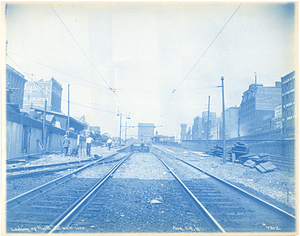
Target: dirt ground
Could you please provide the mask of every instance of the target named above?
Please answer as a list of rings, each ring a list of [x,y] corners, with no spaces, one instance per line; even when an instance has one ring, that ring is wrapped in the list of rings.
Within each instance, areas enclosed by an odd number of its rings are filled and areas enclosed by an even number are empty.
[[[242,164],[229,162],[227,161],[224,165],[221,157],[216,157],[199,152],[194,152],[181,148],[169,146],[156,146],[156,147],[167,153],[178,157],[190,162],[200,168],[218,177],[236,185],[242,188],[252,189],[258,192],[268,196],[292,208],[296,209],[296,178],[295,172],[291,171],[288,172],[277,169],[273,172],[261,173],[257,169],[244,166]]]

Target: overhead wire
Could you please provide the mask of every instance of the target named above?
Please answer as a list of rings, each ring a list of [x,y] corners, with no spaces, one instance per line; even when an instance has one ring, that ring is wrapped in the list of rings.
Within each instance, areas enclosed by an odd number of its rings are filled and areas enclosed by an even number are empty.
[[[109,113],[114,114],[119,114],[116,112],[114,112],[106,110],[99,108],[94,107],[85,105],[80,103],[72,102],[70,102],[70,103],[78,105],[84,107],[93,109],[98,110]],[[66,101],[67,101],[69,100],[63,99],[61,100]]]
[[[5,55],[18,67],[21,71],[22,72],[25,74],[26,74],[21,68],[21,67],[17,65],[13,59],[7,54]],[[46,90],[42,87],[34,80],[29,76],[28,75],[26,76],[41,88],[41,89],[46,91],[48,90]],[[45,98],[45,96],[43,92],[41,91],[42,96]]]
[[[74,84],[83,86],[95,89],[99,89],[101,88],[90,85],[82,83],[77,83],[72,81],[71,83],[72,85]],[[49,79],[49,77],[43,75],[33,74],[36,76],[42,78]],[[68,82],[70,81],[59,78],[59,81],[65,81],[63,82],[70,83]],[[30,75],[32,74],[28,72],[24,72],[25,74]]]
[[[52,9],[63,25],[68,32],[71,36],[77,45],[85,56],[92,66],[96,71],[100,77],[105,83],[108,87],[113,93],[119,102],[122,107],[124,108],[124,107],[121,102],[117,95],[116,96],[115,90],[111,88],[111,87],[104,78],[98,70],[94,64],[91,60],[87,55],[80,45],[71,32],[63,21],[55,10],[51,4],[49,4]]]
[[[35,63],[48,68],[59,72],[75,78],[92,84],[100,87],[104,89],[108,89],[109,91],[109,88],[107,87],[102,86],[96,83],[94,83],[88,80],[86,80],[82,78],[75,76],[71,74],[57,69],[41,63],[28,58],[17,54],[12,52],[10,52],[8,53],[13,54],[17,56],[27,60]]]
[[[36,84],[41,88],[41,90],[48,92],[52,92],[42,87],[39,83],[34,80],[29,76],[27,75],[30,74],[31,73],[25,73],[19,65],[17,64],[16,63],[8,54],[7,56],[19,69],[22,73],[26,74],[28,78]],[[87,106],[83,104],[70,101],[71,104],[75,104],[81,106],[93,109],[98,110],[105,112],[114,114],[118,114],[118,113],[106,110],[100,108],[90,107],[92,106]],[[44,98],[45,98],[45,95],[41,92]],[[67,100],[62,98],[62,100],[67,101],[69,100]],[[33,73],[32,75],[34,75]]]
[[[204,56],[209,49],[213,44],[219,36],[230,21],[239,9],[241,7],[242,3],[241,3],[234,12],[225,24],[221,29],[214,39],[212,41],[207,48],[196,62],[189,71],[183,79],[175,89],[173,89],[172,93],[166,107],[165,108],[163,112],[164,113],[170,102],[174,94],[182,84],[187,78],[199,62]]]
[[[177,89],[173,89],[176,91],[186,79],[189,75],[191,72],[196,66],[206,53],[209,49],[219,36],[230,21],[236,13],[242,4],[243,3],[241,3],[234,12],[229,19],[222,28],[213,40],[209,45],[206,50],[205,50],[201,56],[196,62],[187,74],[176,88]]]
[[[101,78],[106,84],[113,93],[115,97],[116,97],[122,107],[124,108],[124,107],[121,102],[119,98],[115,92],[115,90],[111,88],[111,87],[104,78],[93,63],[82,48],[73,35],[60,17],[51,4],[50,5],[52,9],[55,13],[56,15],[59,19],[65,28],[69,33],[78,46],[81,50],[82,52],[88,60],[92,66],[94,68]]]

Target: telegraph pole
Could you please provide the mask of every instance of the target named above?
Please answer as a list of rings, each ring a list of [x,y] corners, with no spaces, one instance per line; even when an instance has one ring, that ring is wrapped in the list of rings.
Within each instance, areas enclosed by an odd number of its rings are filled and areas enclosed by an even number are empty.
[[[69,136],[70,126],[70,84],[68,84],[68,124],[67,128],[68,134]]]
[[[127,131],[127,122],[125,122],[125,145],[126,145]]]
[[[6,57],[7,55],[8,43],[7,39],[6,42]]]
[[[222,108],[223,112],[223,162],[225,165],[226,161],[226,135],[225,118],[225,109],[224,92],[224,80],[223,75],[221,79],[222,83],[222,104],[223,110]]]
[[[208,153],[209,149],[209,145],[208,143],[209,137],[209,133],[210,129],[209,125],[210,119],[210,95],[208,98],[208,115],[207,126],[206,141],[206,148]]]
[[[45,152],[46,148],[46,113],[47,103],[47,99],[45,98],[44,110],[43,119],[43,130],[42,134],[43,140],[43,148],[44,148],[43,152]]]
[[[120,113],[120,131],[119,144],[121,147],[121,135],[122,121],[122,113]]]

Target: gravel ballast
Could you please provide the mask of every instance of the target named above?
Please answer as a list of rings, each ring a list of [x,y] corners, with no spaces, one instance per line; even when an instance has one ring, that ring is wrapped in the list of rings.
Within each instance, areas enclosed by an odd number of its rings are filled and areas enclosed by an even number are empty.
[[[50,173],[52,174],[43,174],[36,176],[19,179],[13,179],[7,180],[6,185],[6,196],[8,200],[19,195],[39,186],[46,183],[65,175],[73,171],[71,168],[66,170]],[[78,161],[86,160],[91,158],[84,155],[75,157],[76,156],[65,156],[61,154],[52,154],[50,155],[46,155],[36,160],[30,160],[25,163],[6,165],[9,167],[18,167],[42,165],[54,164],[67,162]],[[110,151],[106,148],[97,147],[93,147],[93,153],[103,157],[106,157],[116,153],[115,150],[110,150]],[[122,157],[126,154],[121,153],[114,156],[113,159],[117,159]],[[84,173],[90,173],[85,171]],[[81,174],[82,177],[85,174]]]
[[[132,233],[141,232],[145,233],[172,232],[211,232],[211,229],[182,190],[177,182],[174,178],[158,159],[152,153],[134,153],[129,159],[125,161],[106,183],[102,186],[97,195],[86,208],[84,211],[68,229],[68,232],[97,233],[97,232],[108,233]],[[65,230],[61,230],[60,233],[65,232]]]
[[[184,160],[189,162],[202,169],[243,189],[247,191],[255,190],[255,193],[259,195],[258,197],[263,197],[264,194],[267,198],[266,200],[274,199],[276,203],[282,204],[282,206],[287,205],[287,207],[295,209],[296,200],[295,187],[295,174],[292,172],[286,172],[281,170],[275,169],[275,171],[266,173],[261,173],[254,168],[247,167],[237,163],[228,162],[224,165],[221,157],[216,157],[199,152],[193,152],[182,148],[169,146],[162,146],[156,145],[152,148],[157,148],[170,155],[174,155]]]

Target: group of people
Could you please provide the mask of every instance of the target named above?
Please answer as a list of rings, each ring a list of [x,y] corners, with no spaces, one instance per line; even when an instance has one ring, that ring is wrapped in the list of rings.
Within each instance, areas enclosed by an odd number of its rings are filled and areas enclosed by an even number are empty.
[[[73,149],[71,154],[74,155],[78,155],[80,151],[80,156],[81,154],[82,156],[85,145],[86,142],[86,152],[87,156],[91,156],[91,145],[93,141],[94,141],[92,137],[90,137],[90,136],[86,138],[86,141],[84,141],[84,137],[80,135],[78,135],[77,140],[77,144],[75,148]],[[69,135],[65,135],[64,138],[63,142],[64,154],[66,157],[68,154],[71,142],[69,137],[67,136]]]
[[[78,154],[83,155],[83,151],[85,146],[86,146],[86,152],[87,156],[91,156],[91,145],[94,140],[91,136],[88,136],[84,142],[84,137],[80,135],[78,135],[77,139],[77,143],[76,147],[72,152],[71,154],[77,156]],[[66,136],[65,134],[63,142],[64,154],[66,157],[68,154],[71,143],[70,139],[67,134]],[[111,148],[112,144],[112,140],[110,139],[108,139],[106,144],[107,144],[109,151]]]

